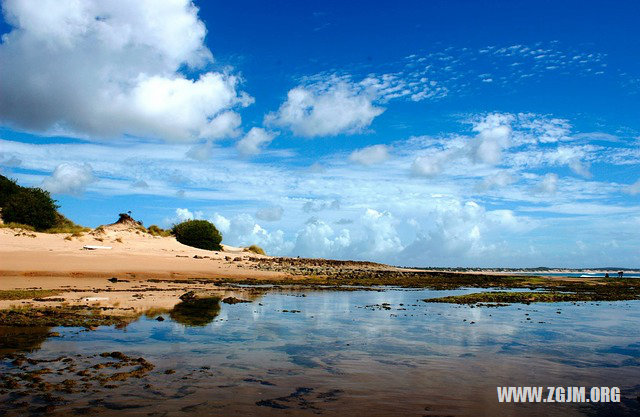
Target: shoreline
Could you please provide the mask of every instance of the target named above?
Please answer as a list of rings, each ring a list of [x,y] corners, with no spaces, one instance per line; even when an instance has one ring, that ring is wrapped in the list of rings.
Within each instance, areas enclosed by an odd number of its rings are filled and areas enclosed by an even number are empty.
[[[66,234],[25,233],[17,229],[0,228],[0,325],[17,325],[43,322],[42,316],[74,317],[69,321],[51,318],[48,323],[81,323],[88,314],[93,321],[95,314],[124,319],[138,317],[146,311],[173,309],[187,291],[198,295],[247,299],[270,289],[283,287],[296,290],[322,289],[327,290],[379,289],[383,287],[420,288],[438,290],[477,288],[480,293],[472,298],[447,299],[442,302],[485,304],[495,297],[480,291],[488,289],[506,291],[517,289],[539,292],[546,295],[528,297],[502,296],[511,302],[604,301],[640,299],[640,280],[615,278],[543,276],[507,273],[489,273],[485,271],[457,272],[403,268],[370,262],[274,257],[247,252],[246,249],[224,246],[222,251],[207,251],[179,244],[173,237],[157,237],[126,226],[108,225],[76,237]],[[52,291],[54,295],[42,297],[31,297],[23,290]],[[110,246],[110,250],[84,250],[85,245]]]

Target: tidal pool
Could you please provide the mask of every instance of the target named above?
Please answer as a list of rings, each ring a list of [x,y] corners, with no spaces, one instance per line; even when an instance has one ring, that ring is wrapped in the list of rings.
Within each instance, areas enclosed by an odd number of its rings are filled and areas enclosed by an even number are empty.
[[[0,352],[13,354],[0,362],[4,385],[0,390],[0,415],[112,415],[117,416],[248,415],[271,416],[289,415],[366,416],[525,415],[640,415],[640,301],[609,302],[516,304],[497,308],[423,303],[421,299],[480,291],[474,290],[445,291],[386,289],[377,291],[269,291],[251,303],[223,304],[210,300],[197,306],[182,305],[170,312],[142,317],[124,328],[102,327],[90,331],[76,328],[0,329]],[[507,404],[498,402],[496,386],[587,386],[617,386],[622,390],[621,403],[599,404]]]

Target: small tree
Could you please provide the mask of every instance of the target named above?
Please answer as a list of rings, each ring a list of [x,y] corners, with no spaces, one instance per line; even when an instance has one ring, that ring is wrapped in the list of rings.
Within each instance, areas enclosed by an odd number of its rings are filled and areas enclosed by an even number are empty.
[[[173,226],[172,233],[176,236],[177,241],[183,244],[194,247],[209,250],[222,250],[221,244],[222,236],[213,224],[205,220],[189,220]]]
[[[39,188],[22,188],[10,197],[2,208],[2,217],[5,222],[9,223],[14,222],[33,226],[36,230],[40,231],[48,229],[52,227],[56,224],[57,207],[54,201],[50,196],[49,192],[43,190]]]

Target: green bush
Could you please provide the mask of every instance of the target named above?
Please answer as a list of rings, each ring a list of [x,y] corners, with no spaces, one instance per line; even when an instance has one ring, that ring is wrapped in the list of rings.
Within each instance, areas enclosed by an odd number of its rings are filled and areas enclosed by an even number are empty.
[[[173,226],[172,232],[176,237],[177,241],[183,244],[194,247],[209,250],[222,250],[221,244],[222,236],[213,224],[205,220],[189,220]]]
[[[0,175],[0,207],[4,207],[12,195],[16,194],[22,187],[18,185],[15,181],[8,178],[4,176]]]
[[[2,208],[2,215],[3,221],[10,223],[20,223],[33,226],[36,230],[41,231],[55,226],[57,218],[57,207],[54,201],[48,192],[38,188],[25,188],[21,187],[18,191],[12,194],[8,199]]]

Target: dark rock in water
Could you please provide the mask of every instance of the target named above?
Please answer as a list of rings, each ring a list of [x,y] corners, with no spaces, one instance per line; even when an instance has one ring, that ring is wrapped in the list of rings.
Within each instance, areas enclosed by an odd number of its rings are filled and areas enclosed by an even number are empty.
[[[165,317],[159,316],[154,320],[161,322],[165,320],[164,318]]]
[[[227,297],[223,299],[222,302],[228,304],[247,303],[251,303],[251,301],[247,300],[240,299],[233,297]]]
[[[185,301],[191,300],[195,299],[195,293],[194,291],[190,291],[180,296],[180,300]]]

